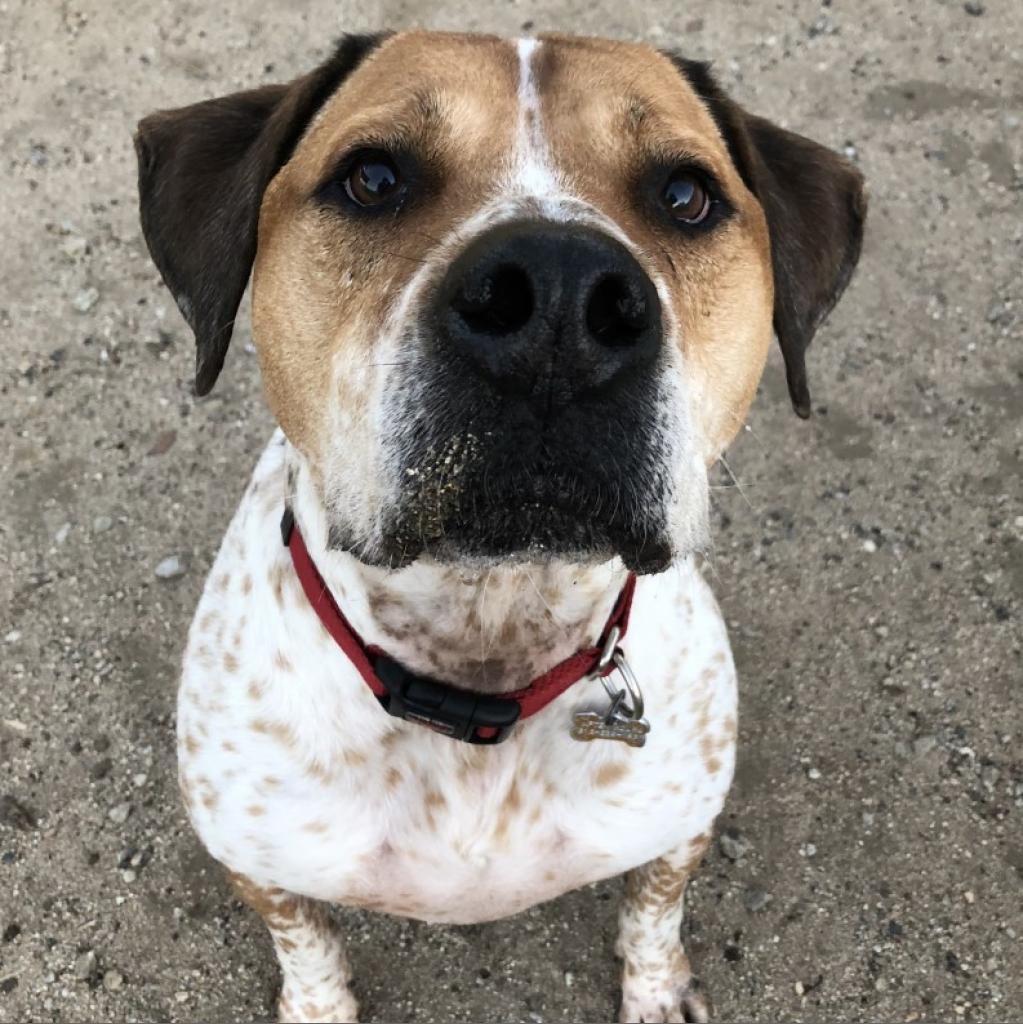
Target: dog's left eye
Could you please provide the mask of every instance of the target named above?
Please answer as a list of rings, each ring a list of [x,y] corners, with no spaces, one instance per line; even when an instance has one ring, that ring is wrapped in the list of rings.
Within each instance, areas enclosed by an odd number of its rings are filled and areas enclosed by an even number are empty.
[[[661,199],[670,216],[676,221],[690,225],[697,225],[706,220],[712,208],[712,201],[707,187],[697,174],[689,171],[678,171],[673,174],[664,188]]]
[[[361,207],[370,207],[379,206],[385,203],[399,192],[401,185],[401,177],[395,163],[387,154],[380,152],[367,152],[357,156],[345,176],[344,185],[348,198]]]

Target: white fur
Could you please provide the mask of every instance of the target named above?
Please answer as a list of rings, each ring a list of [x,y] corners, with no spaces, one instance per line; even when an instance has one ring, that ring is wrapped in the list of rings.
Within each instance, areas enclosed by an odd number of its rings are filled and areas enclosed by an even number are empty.
[[[544,132],[540,99],[533,72],[533,61],[542,44],[534,38],[524,38],[517,42],[520,71],[518,94],[519,116],[513,159],[513,173],[511,187],[515,190],[542,200],[563,193],[563,184],[553,167],[549,146]]]

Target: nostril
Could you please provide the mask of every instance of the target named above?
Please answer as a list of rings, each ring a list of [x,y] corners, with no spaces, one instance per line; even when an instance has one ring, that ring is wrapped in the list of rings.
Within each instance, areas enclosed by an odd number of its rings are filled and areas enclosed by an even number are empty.
[[[633,346],[650,325],[651,315],[650,305],[643,290],[622,274],[608,274],[601,278],[592,289],[586,307],[586,325],[591,336],[599,343],[610,348]]]
[[[512,265],[502,265],[490,272],[480,275],[470,275],[463,283],[451,303],[454,310],[474,334],[499,336],[515,333],[528,323],[533,314],[534,306],[533,288],[527,274],[522,268]]]

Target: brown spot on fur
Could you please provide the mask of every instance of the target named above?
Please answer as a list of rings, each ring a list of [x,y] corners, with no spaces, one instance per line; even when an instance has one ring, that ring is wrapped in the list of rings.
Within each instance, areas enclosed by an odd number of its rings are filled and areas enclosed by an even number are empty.
[[[284,673],[289,673],[294,671],[292,664],[282,651],[278,650],[273,659],[275,668]]]
[[[594,774],[594,784],[599,787],[604,787],[612,785],[620,781],[627,775],[630,769],[626,763],[622,762],[607,762],[600,767]]]
[[[250,723],[250,728],[257,733],[269,736],[282,745],[292,749],[298,744],[293,731],[287,724],[263,719],[253,719]]]
[[[279,560],[271,566],[269,573],[269,577],[273,594],[276,601],[279,606],[284,606],[284,585],[286,570],[285,564]]]
[[[232,753],[236,753],[237,749],[236,745],[232,742],[228,740],[224,740],[221,744],[222,748],[225,752]]]
[[[247,693],[250,699],[257,701],[263,697],[265,690],[265,685],[262,683],[255,680],[251,680],[248,685],[247,689]]]
[[[247,573],[243,576],[242,587],[242,592],[244,595],[248,595],[252,592],[253,582],[251,576]]]
[[[314,820],[302,826],[303,831],[318,834],[326,833],[329,829],[329,825],[325,822],[321,820]]]
[[[223,661],[223,666],[225,671],[231,673],[237,672],[239,665],[238,659],[233,653],[228,652],[224,654]]]
[[[502,811],[508,814],[514,814],[521,808],[521,796],[517,784],[513,779],[503,802]]]
[[[253,804],[246,806],[245,811],[251,816],[258,817],[265,814],[266,808],[262,805]]]

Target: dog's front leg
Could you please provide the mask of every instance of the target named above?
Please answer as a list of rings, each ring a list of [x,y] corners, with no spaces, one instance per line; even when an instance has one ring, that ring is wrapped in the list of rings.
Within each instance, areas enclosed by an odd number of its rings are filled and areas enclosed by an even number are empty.
[[[282,972],[282,985],[278,1011],[279,1021],[309,1024],[316,1022],[357,1022],[358,1005],[349,988],[350,973],[342,939],[325,904],[275,888],[260,887],[240,874],[228,873],[237,895],[262,917],[271,934]]]
[[[629,872],[620,914],[617,951],[624,961],[620,1021],[624,1024],[663,1022],[670,1024],[708,1021],[707,1001],[694,990],[691,968],[681,942],[681,928],[685,887],[708,845],[709,837],[701,834],[671,853]]]

